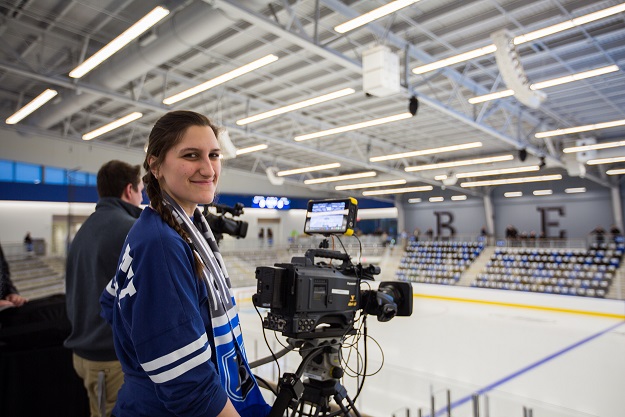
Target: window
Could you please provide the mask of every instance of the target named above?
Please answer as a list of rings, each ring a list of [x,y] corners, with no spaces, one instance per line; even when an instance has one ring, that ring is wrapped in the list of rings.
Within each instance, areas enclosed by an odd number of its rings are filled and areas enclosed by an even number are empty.
[[[45,167],[44,174],[45,172],[44,181],[47,184],[53,184],[60,185],[67,184],[67,174],[65,169],[58,168],[52,167]]]
[[[17,162],[15,164],[15,182],[33,183],[37,184],[41,183],[42,177],[42,167],[39,165]]]
[[[0,181],[4,181],[11,182],[14,180],[13,169],[14,164],[12,161],[0,160]]]

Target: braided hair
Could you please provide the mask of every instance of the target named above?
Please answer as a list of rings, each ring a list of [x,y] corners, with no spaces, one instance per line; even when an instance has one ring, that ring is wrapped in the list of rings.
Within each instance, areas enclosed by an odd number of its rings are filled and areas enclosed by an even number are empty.
[[[169,209],[163,204],[163,193],[159,181],[152,173],[152,169],[157,169],[163,162],[168,151],[174,146],[181,141],[188,128],[192,126],[206,126],[212,129],[217,138],[219,130],[205,115],[190,111],[180,110],[169,112],[159,118],[150,132],[146,157],[143,164],[146,173],[143,179],[145,190],[149,198],[151,207],[160,215],[162,219],[180,235],[184,241],[190,242],[190,237],[178,223]],[[204,265],[194,251],[196,273],[200,276]],[[152,156],[154,160],[150,163]]]

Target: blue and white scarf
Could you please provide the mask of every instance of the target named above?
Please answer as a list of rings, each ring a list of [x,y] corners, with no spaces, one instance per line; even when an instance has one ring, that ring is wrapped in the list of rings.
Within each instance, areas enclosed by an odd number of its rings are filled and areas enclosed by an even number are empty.
[[[243,343],[241,329],[229,278],[224,262],[213,234],[206,220],[197,207],[191,220],[183,209],[169,196],[164,193],[164,200],[165,206],[171,209],[174,218],[187,233],[192,247],[202,261],[203,265],[202,278],[207,288],[215,352],[221,382],[234,406],[240,412],[244,409],[258,405],[268,407],[265,402],[249,367]]]

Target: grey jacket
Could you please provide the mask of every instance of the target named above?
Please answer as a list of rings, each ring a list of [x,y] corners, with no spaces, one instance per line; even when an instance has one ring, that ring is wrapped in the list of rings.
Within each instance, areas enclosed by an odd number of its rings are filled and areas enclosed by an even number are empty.
[[[115,274],[123,244],[130,229],[141,213],[141,209],[118,198],[106,197],[100,199],[95,210],[77,232],[70,246],[66,263],[66,300],[68,317],[72,325],[72,330],[64,345],[82,358],[94,361],[111,361],[117,359],[114,348],[111,326],[100,315],[101,310],[99,300],[101,293]]]

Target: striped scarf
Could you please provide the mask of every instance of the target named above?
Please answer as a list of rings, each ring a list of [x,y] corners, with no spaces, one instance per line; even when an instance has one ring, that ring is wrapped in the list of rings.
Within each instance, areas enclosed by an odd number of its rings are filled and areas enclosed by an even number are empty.
[[[243,401],[251,394],[250,402],[257,402],[256,396],[261,394],[247,362],[239,320],[235,307],[235,303],[231,288],[231,283],[216,241],[212,232],[200,210],[196,208],[192,220],[172,198],[164,193],[164,203],[171,211],[176,220],[189,236],[189,243],[200,258],[204,266],[202,273],[202,278],[207,288],[215,352],[221,382],[234,405],[244,406]]]

